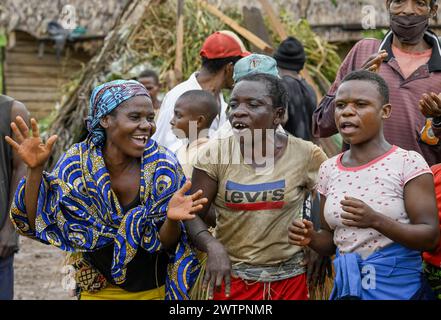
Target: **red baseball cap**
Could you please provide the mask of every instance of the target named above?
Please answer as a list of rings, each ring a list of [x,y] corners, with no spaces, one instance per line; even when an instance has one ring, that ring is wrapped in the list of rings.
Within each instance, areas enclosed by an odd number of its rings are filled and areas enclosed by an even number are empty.
[[[221,31],[218,31],[210,35],[206,40],[205,40],[199,55],[208,59],[215,59],[231,57],[238,56],[243,57],[247,56],[251,53],[246,50],[245,46],[238,36],[230,31],[225,30]]]

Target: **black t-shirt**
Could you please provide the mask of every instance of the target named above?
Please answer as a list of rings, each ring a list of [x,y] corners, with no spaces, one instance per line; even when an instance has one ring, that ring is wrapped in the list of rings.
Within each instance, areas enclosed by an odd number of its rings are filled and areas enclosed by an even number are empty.
[[[126,281],[122,284],[118,284],[117,286],[129,292],[137,292],[150,290],[161,286],[165,284],[167,265],[169,260],[168,255],[165,251],[160,251],[153,254],[149,253],[145,249],[139,247],[135,256],[128,264],[127,267]],[[100,271],[107,280],[114,285],[116,285],[113,280],[111,274],[111,267],[113,259],[114,244],[111,244],[94,252],[88,252],[84,254],[85,259],[91,263],[98,271]],[[126,212],[140,204],[139,195],[132,203],[122,208],[125,213]]]
[[[317,104],[317,97],[312,87],[303,79],[299,79],[289,76],[283,76],[282,80],[288,93],[289,99],[288,110],[287,110],[289,119],[283,128],[296,137],[301,138],[308,141],[312,141],[312,116]]]

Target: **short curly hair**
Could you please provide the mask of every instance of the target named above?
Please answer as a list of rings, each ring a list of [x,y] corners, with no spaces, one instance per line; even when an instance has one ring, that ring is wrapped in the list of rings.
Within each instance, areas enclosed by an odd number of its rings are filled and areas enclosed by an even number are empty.
[[[264,83],[268,91],[268,95],[271,99],[274,107],[281,107],[286,109],[288,105],[288,94],[284,85],[281,79],[273,75],[260,73],[256,73],[258,74],[253,74],[245,76],[238,81],[238,83],[245,81],[259,82]]]
[[[384,105],[389,103],[389,89],[387,84],[383,77],[382,77],[376,73],[370,71],[364,70],[358,70],[352,72],[345,76],[341,83],[341,84],[345,82],[356,80],[361,81],[367,81],[372,83],[376,85],[378,92],[382,99],[382,104]]]
[[[432,7],[436,4],[437,0],[431,0],[429,6]],[[390,2],[393,0],[386,0],[386,2],[390,4]]]

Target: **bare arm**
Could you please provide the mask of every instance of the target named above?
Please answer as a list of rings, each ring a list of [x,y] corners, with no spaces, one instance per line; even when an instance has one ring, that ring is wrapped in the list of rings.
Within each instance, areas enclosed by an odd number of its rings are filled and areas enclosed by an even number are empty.
[[[207,212],[205,216],[204,221],[207,225],[207,226],[212,227],[216,227],[216,213],[214,205],[212,204],[210,207],[209,211]]]
[[[176,245],[179,240],[181,233],[180,221],[191,220],[197,216],[194,214],[203,208],[203,204],[207,203],[207,198],[202,198],[203,191],[199,189],[189,195],[185,194],[190,190],[192,183],[188,179],[183,187],[176,192],[170,200],[167,212],[167,217],[159,232],[160,241],[165,248],[170,248]]]
[[[231,263],[227,252],[223,245],[208,232],[208,228],[203,220],[209,211],[210,207],[214,200],[218,190],[218,182],[209,177],[207,173],[194,167],[192,178],[193,187],[192,190],[202,189],[208,200],[198,216],[194,219],[190,221],[186,221],[186,227],[193,243],[199,250],[206,252],[208,256],[207,261],[206,270],[203,282],[204,287],[209,286],[209,297],[212,298],[214,287],[219,292],[223,281],[225,281],[225,293],[227,297],[230,292],[230,281]]]
[[[164,248],[167,249],[171,248],[175,245],[177,244],[181,235],[181,229],[178,221],[173,221],[167,218],[166,219],[166,220],[162,226],[161,227],[159,232],[160,238],[160,240]]]
[[[382,215],[378,222],[374,226],[375,229],[394,241],[410,248],[423,251],[429,251],[435,249],[438,243],[439,237],[439,229],[438,214],[432,174],[425,174],[411,180],[405,185],[404,192],[405,207],[411,224],[405,224],[401,223]]]
[[[341,215],[344,225],[363,228],[373,228],[392,240],[409,248],[421,251],[431,251],[437,247],[439,236],[439,230],[438,215],[433,182],[432,175],[428,174],[424,174],[413,179],[406,184],[404,188],[404,198],[405,206],[410,222],[409,224],[402,223],[394,220],[374,210],[362,201],[351,197],[346,197],[341,203],[345,212]]]
[[[52,148],[58,136],[51,136],[45,145],[40,138],[37,121],[31,118],[32,136],[30,135],[30,131],[28,126],[21,116],[17,116],[14,122],[11,123],[11,127],[14,139],[10,137],[5,138],[7,142],[11,145],[14,151],[27,166],[28,167],[25,188],[25,205],[30,227],[35,231],[35,223],[39,188],[42,178],[43,169],[52,151]]]
[[[335,254],[336,247],[333,241],[333,232],[327,223],[324,217],[324,208],[326,201],[326,197],[321,194],[320,203],[320,210],[321,228],[318,232],[314,230],[312,222],[305,219],[303,221],[299,220],[294,220],[288,230],[289,238],[289,242],[294,245],[301,246],[308,246],[321,255],[328,256]]]
[[[18,239],[13,225],[10,219],[6,219],[4,224],[0,232],[0,257],[7,257],[14,253],[14,252],[18,246]],[[9,187],[9,200],[8,207],[10,207],[13,201],[16,189],[21,179],[26,173],[26,166],[20,158],[15,150],[12,148],[12,168],[11,179]],[[17,101],[14,101],[11,110],[11,119],[15,119],[18,115],[22,117],[26,123],[29,123],[29,114],[25,106],[21,103]],[[15,134],[12,138],[16,139]]]
[[[35,230],[36,213],[37,209],[39,188],[42,180],[43,167],[38,167],[36,168],[28,168],[26,177],[25,192],[25,203],[26,211],[30,227]]]
[[[208,174],[201,170],[194,168],[192,178],[192,187],[191,192],[198,189],[202,189],[204,194],[208,201],[199,212],[198,216],[196,216],[193,220],[185,222],[186,228],[193,243],[199,249],[207,253],[207,243],[213,240],[215,240],[208,231],[208,225],[203,221],[206,217],[210,210],[211,205],[216,195],[218,186],[217,187],[217,182],[209,177]]]

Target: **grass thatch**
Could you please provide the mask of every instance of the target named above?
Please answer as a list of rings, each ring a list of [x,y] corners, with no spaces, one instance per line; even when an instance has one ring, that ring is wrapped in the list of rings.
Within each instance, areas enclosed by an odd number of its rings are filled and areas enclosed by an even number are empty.
[[[176,1],[162,1],[134,0],[129,3],[116,23],[114,28],[107,37],[101,50],[90,62],[85,68],[80,76],[72,82],[63,98],[62,105],[55,116],[49,132],[59,136],[51,164],[73,143],[84,137],[84,120],[87,114],[89,96],[93,87],[100,83],[117,78],[130,78],[147,66],[152,67],[159,72],[161,80],[167,84],[170,73],[174,65],[176,46]],[[289,33],[295,36],[305,43],[305,48],[308,56],[307,67],[311,73],[322,92],[326,92],[329,84],[334,78],[340,62],[334,47],[313,33],[306,21],[294,21],[288,13],[281,10],[281,19]],[[183,68],[182,72],[184,79],[200,67],[199,51],[205,38],[216,30],[231,29],[218,19],[210,14],[199,5],[196,0],[186,0],[185,5],[185,14],[184,23],[185,27]],[[240,23],[242,19],[240,12],[233,9],[224,12]],[[281,41],[273,34],[274,43]]]

